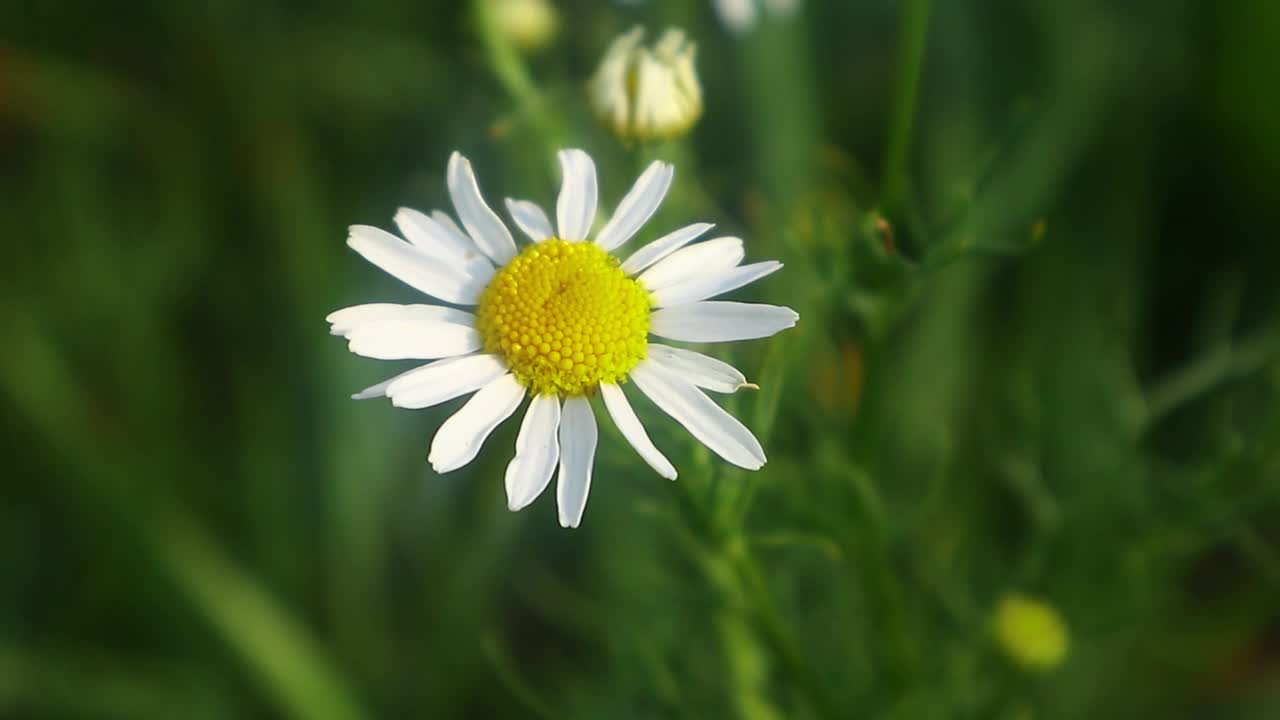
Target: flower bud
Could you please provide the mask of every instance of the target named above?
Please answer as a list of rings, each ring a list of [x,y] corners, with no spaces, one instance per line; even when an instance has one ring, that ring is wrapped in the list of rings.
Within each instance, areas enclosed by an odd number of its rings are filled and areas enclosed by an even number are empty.
[[[1036,671],[1048,671],[1058,666],[1066,656],[1068,647],[1068,630],[1060,615],[1054,607],[1040,600],[1020,594],[1012,593],[1004,596],[995,610],[994,629],[996,640],[1014,662],[1026,669]]]
[[[701,115],[703,108],[701,89],[694,66],[696,48],[679,29],[667,29],[650,49],[642,45],[643,28],[637,27],[614,40],[589,84],[588,93],[593,109],[599,120],[622,140],[673,139],[685,135]]]
[[[518,48],[527,52],[533,52],[541,49],[549,43],[557,32],[559,20],[555,7],[547,0],[489,0],[491,12],[499,32]]]
[[[713,5],[724,27],[732,33],[744,33],[753,29],[757,21],[758,9],[758,0],[714,0]],[[764,0],[764,8],[778,16],[788,16],[794,14],[800,0]]]

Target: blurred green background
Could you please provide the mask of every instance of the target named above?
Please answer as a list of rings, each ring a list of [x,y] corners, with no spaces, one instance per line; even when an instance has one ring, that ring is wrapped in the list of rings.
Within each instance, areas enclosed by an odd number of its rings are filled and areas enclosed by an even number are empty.
[[[1280,2],[805,1],[794,17],[765,13],[751,33],[722,29],[709,2],[558,2],[559,34],[540,52],[520,52],[476,2],[172,2],[0,3],[0,438],[0,718],[654,718],[1280,718]],[[716,350],[763,387],[726,402],[763,439],[771,463],[753,475],[720,464],[647,403],[636,406],[682,476],[661,481],[604,420],[594,490],[581,530],[559,529],[550,495],[519,514],[506,512],[501,479],[519,423],[506,422],[468,469],[437,477],[423,460],[432,432],[456,405],[413,413],[348,395],[404,368],[351,356],[322,322],[329,310],[366,301],[416,302],[414,293],[365,263],[343,245],[349,223],[389,225],[395,207],[448,208],[444,164],[455,148],[474,160],[486,196],[554,200],[556,147],[582,146],[596,157],[607,208],[653,156],[677,163],[675,188],[640,240],[704,219],[747,239],[748,259],[781,258],[788,267],[742,296],[795,307],[803,318],[794,332]],[[697,43],[707,112],[684,141],[627,147],[594,124],[582,88],[610,39],[635,24],[685,27]],[[1051,618],[998,641],[996,607],[1023,595]],[[1022,663],[1017,649],[1053,643],[1055,616],[1069,639],[1061,661]]]

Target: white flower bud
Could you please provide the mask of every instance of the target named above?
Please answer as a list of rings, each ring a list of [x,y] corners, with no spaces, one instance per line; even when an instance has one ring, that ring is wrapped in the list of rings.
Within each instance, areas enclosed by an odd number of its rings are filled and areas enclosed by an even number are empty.
[[[696,48],[679,29],[667,29],[651,49],[641,45],[643,29],[638,27],[616,38],[608,49],[588,88],[589,98],[597,117],[622,140],[672,139],[686,134],[703,111],[702,93],[694,65]]]
[[[731,32],[740,34],[751,30],[756,24],[758,12],[758,0],[714,0],[713,4],[720,19],[725,28]],[[800,0],[763,0],[764,7],[770,12],[780,16],[789,16],[795,13]]]

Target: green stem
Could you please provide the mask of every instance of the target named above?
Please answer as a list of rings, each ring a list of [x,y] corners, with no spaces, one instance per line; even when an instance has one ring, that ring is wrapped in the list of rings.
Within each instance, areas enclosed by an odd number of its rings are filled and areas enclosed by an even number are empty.
[[[14,401],[18,411],[61,457],[68,458],[77,493],[88,496],[93,504],[101,508],[123,536],[137,539],[142,547],[154,554],[157,566],[234,651],[282,714],[300,720],[361,720],[365,716],[351,688],[318,639],[245,570],[175,501],[165,499],[153,489],[144,494],[132,481],[137,477],[158,477],[171,469],[153,454],[143,456],[99,440],[101,435],[83,413],[85,392],[59,350],[27,314],[0,315],[0,322],[17,351],[0,358],[0,390]]]
[[[546,109],[546,104],[525,63],[518,50],[501,32],[488,0],[473,0],[472,6],[476,23],[488,57],[489,63],[500,83],[516,103],[520,113],[525,116],[551,152],[558,148],[556,124]]]
[[[1147,394],[1147,410],[1143,430],[1149,429],[1171,412],[1222,384],[1236,378],[1254,373],[1280,360],[1280,334],[1269,330],[1232,345],[1222,345],[1211,349],[1188,365],[1172,373],[1156,383]]]
[[[895,81],[896,85],[893,101],[889,139],[882,184],[881,207],[885,214],[895,218],[902,214],[908,195],[908,167],[921,72],[926,46],[930,0],[907,0],[900,24],[900,41]]]
[[[215,542],[181,513],[173,511],[159,517],[148,537],[162,564],[193,603],[253,670],[288,716],[310,720],[358,720],[365,717],[336,667],[324,661],[323,649],[305,628],[233,562]]]
[[[739,575],[769,644],[817,717],[830,718],[838,716],[833,703],[787,627],[784,618],[774,602],[761,568],[745,544],[736,556]]]
[[[772,597],[765,575],[739,529],[725,528],[723,518],[696,497],[685,480],[673,484],[681,495],[681,506],[691,547],[712,586],[723,595],[727,608],[742,607],[753,622],[751,626],[744,626],[731,617],[721,617],[720,627],[727,651],[758,653],[765,652],[774,659],[815,715],[825,718],[837,716],[834,706],[813,669],[807,661]],[[767,703],[754,673],[743,671],[745,665],[727,657],[735,687],[733,692],[740,702],[748,695],[753,700],[740,706],[744,717],[768,717],[772,706]],[[756,628],[763,637],[758,639],[751,628]]]
[[[490,634],[482,640],[482,650],[491,663],[498,677],[516,699],[520,701],[531,714],[545,720],[553,720],[561,716],[539,697],[531,685],[521,674],[495,634]]]
[[[885,674],[891,690],[904,695],[910,687],[916,662],[904,609],[902,588],[891,560],[883,504],[878,489],[870,477],[858,470],[850,473],[851,500],[856,520],[849,528],[849,550],[845,553],[852,576],[860,577],[868,605],[874,609],[874,616],[882,620],[878,634],[879,652],[884,664]]]

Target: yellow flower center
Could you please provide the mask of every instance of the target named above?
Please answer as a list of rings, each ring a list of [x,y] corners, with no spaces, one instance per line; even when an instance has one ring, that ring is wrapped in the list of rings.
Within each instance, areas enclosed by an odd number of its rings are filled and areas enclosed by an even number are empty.
[[[568,242],[553,238],[527,248],[497,272],[480,297],[477,326],[485,342],[485,351],[503,356],[517,379],[533,393],[569,396],[588,394],[600,383],[619,383],[646,355],[651,300],[648,291],[622,271],[617,260],[592,242]]]

